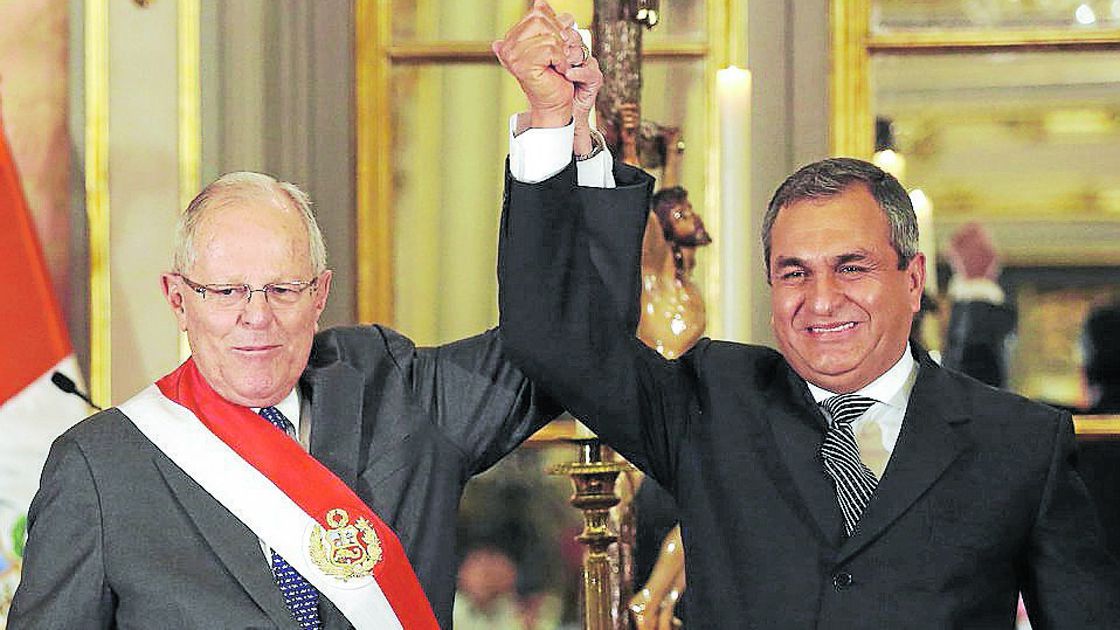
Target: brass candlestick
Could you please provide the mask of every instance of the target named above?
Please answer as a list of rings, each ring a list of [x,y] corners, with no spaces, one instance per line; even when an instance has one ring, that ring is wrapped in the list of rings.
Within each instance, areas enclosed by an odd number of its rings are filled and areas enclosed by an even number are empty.
[[[615,626],[612,599],[612,569],[607,549],[619,538],[610,525],[610,509],[621,501],[614,490],[618,474],[630,468],[629,464],[603,460],[601,442],[597,438],[573,439],[579,450],[579,461],[556,466],[550,474],[570,476],[575,490],[569,502],[583,513],[584,529],[576,538],[588,549],[583,564],[583,582],[581,592],[581,606],[583,614],[583,628],[587,630],[614,630]]]

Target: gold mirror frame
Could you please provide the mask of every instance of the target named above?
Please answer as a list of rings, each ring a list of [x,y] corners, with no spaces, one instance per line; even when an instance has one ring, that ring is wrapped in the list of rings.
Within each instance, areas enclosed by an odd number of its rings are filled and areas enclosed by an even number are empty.
[[[870,159],[873,150],[874,124],[870,88],[870,55],[877,53],[942,53],[965,52],[1097,50],[1120,51],[1120,29],[1104,29],[1085,31],[1009,29],[1003,30],[930,30],[899,33],[872,33],[870,29],[872,0],[831,0],[830,17],[832,60],[830,76],[830,153],[835,156],[843,155]],[[1074,419],[1077,434],[1084,438],[1120,438],[1120,416],[1079,416]]]
[[[1077,31],[1046,29],[952,30],[931,30],[885,33],[871,33],[872,0],[831,0],[830,19],[832,59],[830,77],[830,153],[869,159],[872,153],[874,116],[871,105],[870,82],[870,58],[874,53],[941,53],[964,52],[1100,50],[1120,51],[1120,29],[1100,29],[1088,31]]]

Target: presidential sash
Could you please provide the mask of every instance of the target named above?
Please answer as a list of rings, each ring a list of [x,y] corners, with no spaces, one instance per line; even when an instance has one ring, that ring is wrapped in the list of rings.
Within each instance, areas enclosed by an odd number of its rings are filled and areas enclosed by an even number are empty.
[[[404,630],[438,628],[432,609],[395,533],[345,484],[294,441],[252,410],[223,400],[203,379],[192,358],[118,408],[164,453],[336,605],[356,628],[400,628]]]

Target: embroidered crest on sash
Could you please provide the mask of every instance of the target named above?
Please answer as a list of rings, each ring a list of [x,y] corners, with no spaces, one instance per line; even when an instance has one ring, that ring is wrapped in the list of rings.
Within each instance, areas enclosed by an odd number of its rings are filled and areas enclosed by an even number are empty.
[[[309,555],[314,564],[326,575],[346,581],[355,578],[368,577],[377,563],[381,560],[382,553],[381,544],[374,530],[367,519],[360,517],[350,525],[350,516],[344,509],[336,508],[328,511],[325,518],[328,529],[324,530],[320,525],[316,524],[310,534]]]

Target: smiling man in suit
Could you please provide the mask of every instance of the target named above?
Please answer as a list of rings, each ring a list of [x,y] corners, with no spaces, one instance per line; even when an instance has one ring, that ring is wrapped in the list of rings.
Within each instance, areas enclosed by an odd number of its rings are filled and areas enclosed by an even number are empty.
[[[621,164],[613,170],[614,189],[580,187],[564,150],[538,179],[508,175],[499,258],[501,335],[514,362],[620,452],[672,492],[679,506],[692,605],[690,623],[705,628],[1011,628],[1020,591],[1036,628],[1115,628],[1120,621],[1120,570],[1104,549],[1097,515],[1075,468],[1075,440],[1069,415],[994,389],[937,365],[924,350],[907,343],[912,314],[918,310],[924,282],[924,255],[917,251],[917,223],[907,193],[893,177],[865,161],[837,158],[806,165],[778,187],[765,216],[762,238],[777,349],[703,339],[678,361],[666,361],[634,337],[639,315],[640,248],[652,182],[648,175]],[[538,100],[557,109],[570,92],[559,73],[505,63],[514,72],[553,81],[555,98]],[[606,268],[621,270],[625,287],[603,284]]]

